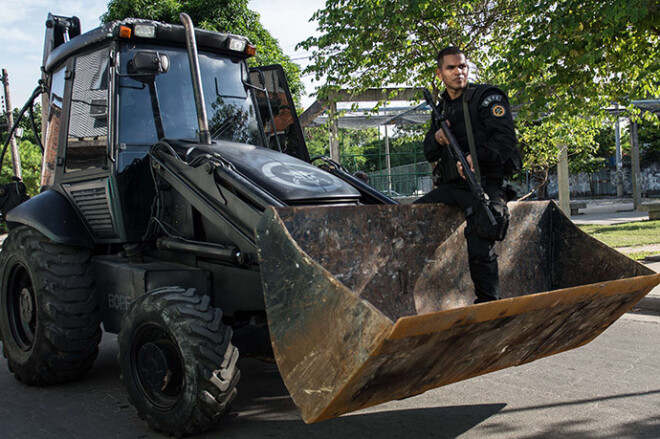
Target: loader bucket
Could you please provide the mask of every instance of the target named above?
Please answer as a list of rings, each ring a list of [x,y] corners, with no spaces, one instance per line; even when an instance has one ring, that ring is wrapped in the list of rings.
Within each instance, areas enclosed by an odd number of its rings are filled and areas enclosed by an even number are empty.
[[[312,423],[380,403],[419,394],[430,389],[500,369],[521,364],[584,345],[595,338],[660,282],[659,275],[580,231],[552,202],[510,202],[511,220],[508,237],[497,246],[503,300],[473,306],[475,296],[469,274],[462,211],[442,205],[400,205],[269,208],[259,224],[257,238],[271,342],[281,375],[305,422]]]

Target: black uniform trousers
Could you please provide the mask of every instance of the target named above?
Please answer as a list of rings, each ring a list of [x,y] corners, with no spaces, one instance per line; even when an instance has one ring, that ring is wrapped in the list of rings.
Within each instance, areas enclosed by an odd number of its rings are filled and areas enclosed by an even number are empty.
[[[497,255],[494,250],[495,241],[482,238],[477,234],[476,213],[477,201],[466,182],[442,184],[414,202],[417,203],[441,203],[452,206],[459,206],[464,210],[466,217],[466,227],[464,233],[467,241],[468,257],[470,274],[474,284],[477,298],[474,303],[481,303],[500,299],[500,294]],[[499,178],[491,179],[485,177],[482,181],[482,187],[493,203],[506,203],[503,180]]]

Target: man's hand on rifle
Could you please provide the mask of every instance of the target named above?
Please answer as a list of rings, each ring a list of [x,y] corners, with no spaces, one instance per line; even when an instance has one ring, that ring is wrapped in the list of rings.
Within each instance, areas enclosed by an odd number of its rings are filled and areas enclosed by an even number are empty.
[[[463,172],[463,168],[459,160],[458,162],[457,160],[456,164],[459,175],[464,179],[466,179],[466,177]],[[465,157],[467,162],[470,167],[471,170],[474,174],[474,168],[473,164],[472,155],[468,155]]]
[[[437,143],[443,146],[449,145],[449,141],[441,127],[440,129],[435,132],[434,136]],[[465,181],[466,177],[463,172],[463,168],[459,160],[455,163],[459,174]],[[472,172],[474,173],[474,168],[472,159],[471,155],[467,155],[466,160],[469,165]],[[450,126],[450,122],[446,121],[448,127]]]
[[[441,128],[436,131],[434,136],[437,143],[443,146],[445,146],[449,144],[449,142],[442,129],[443,128]],[[448,126],[450,126],[450,125],[449,121],[446,121]]]

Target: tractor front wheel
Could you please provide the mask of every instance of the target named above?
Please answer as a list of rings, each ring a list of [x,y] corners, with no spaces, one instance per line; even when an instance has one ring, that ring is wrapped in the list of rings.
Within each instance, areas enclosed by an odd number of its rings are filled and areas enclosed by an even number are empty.
[[[210,298],[191,289],[175,287],[165,287],[150,292],[136,299],[122,323],[118,339],[120,352],[119,359],[123,379],[131,401],[141,418],[147,421],[153,429],[176,435],[196,434],[211,428],[228,409],[237,392],[236,387],[240,374],[236,366],[238,351],[231,343],[232,329],[222,323],[222,312],[210,305]]]

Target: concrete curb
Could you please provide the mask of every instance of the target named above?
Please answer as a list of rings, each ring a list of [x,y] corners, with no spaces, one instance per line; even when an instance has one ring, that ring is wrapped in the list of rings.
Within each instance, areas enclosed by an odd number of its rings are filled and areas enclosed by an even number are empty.
[[[633,309],[636,308],[660,313],[660,297],[656,295],[650,295],[650,293],[643,298],[637,303]]]
[[[653,289],[643,298],[636,304],[634,308],[653,312],[660,313],[660,285]],[[660,262],[652,260],[646,259],[647,260],[638,261],[648,268],[656,272],[656,273],[660,273]]]

